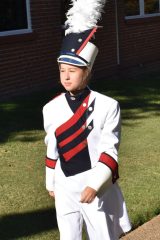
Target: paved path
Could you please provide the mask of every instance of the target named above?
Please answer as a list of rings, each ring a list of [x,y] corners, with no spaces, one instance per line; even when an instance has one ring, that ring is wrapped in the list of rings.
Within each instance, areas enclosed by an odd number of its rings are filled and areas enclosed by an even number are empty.
[[[156,216],[158,217],[155,217],[150,221],[144,224],[136,229],[120,239],[123,240],[160,240],[160,215]]]

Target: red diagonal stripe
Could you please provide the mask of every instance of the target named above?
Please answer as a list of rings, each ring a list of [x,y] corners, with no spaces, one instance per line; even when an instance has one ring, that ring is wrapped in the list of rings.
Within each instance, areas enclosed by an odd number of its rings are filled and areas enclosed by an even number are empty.
[[[83,49],[91,38],[96,31],[97,29],[97,27],[93,28],[93,29],[89,35],[79,49],[77,50],[76,54],[78,55]]]
[[[81,128],[74,133],[70,136],[59,143],[59,146],[62,147],[64,146],[75,139],[77,137],[85,130],[81,127]]]
[[[64,154],[63,153],[63,157],[64,157],[66,161],[68,161],[78,153],[84,149],[87,145],[87,140],[86,139],[84,140],[79,144]]]
[[[56,165],[57,160],[53,160],[46,157],[45,162],[47,167],[52,168],[54,169]]]
[[[56,129],[56,137],[57,137],[68,129],[76,123],[82,116],[87,108],[88,104],[88,102],[90,94],[84,99],[84,100],[81,105],[77,110],[73,116],[66,122]],[[86,107],[83,106],[83,103],[86,103]]]

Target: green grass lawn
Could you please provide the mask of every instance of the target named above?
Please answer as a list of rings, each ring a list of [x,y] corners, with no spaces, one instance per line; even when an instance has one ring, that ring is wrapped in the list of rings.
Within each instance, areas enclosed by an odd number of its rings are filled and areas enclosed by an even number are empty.
[[[23,239],[41,239],[48,240],[52,239],[59,240],[55,216],[54,203],[45,190],[44,177],[44,158],[46,150],[43,140],[44,136],[42,116],[41,110],[43,105],[52,98],[57,90],[55,90],[32,95],[32,96],[14,99],[0,103],[0,159],[0,239],[4,240]],[[137,227],[154,216],[160,213],[160,187],[159,183],[160,177],[159,149],[160,137],[160,80],[159,73],[151,73],[136,78],[112,80],[94,81],[91,87],[118,100],[120,102],[122,113],[122,137],[119,155],[120,175],[119,183],[124,194],[133,227]]]

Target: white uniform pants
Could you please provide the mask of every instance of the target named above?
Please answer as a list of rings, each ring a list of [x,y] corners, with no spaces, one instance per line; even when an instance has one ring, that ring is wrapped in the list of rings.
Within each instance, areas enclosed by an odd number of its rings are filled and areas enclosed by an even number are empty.
[[[101,207],[98,212],[97,209],[97,204],[98,200],[96,198],[94,202],[89,204],[85,203],[81,204],[81,210],[76,212],[69,213],[64,215],[58,215],[57,213],[58,228],[59,226],[60,236],[60,240],[82,240],[82,232],[83,222],[85,227],[87,235],[89,240],[118,240],[118,236],[115,236],[116,232],[114,229],[113,219],[112,216],[107,216],[105,212],[104,212]]]
[[[60,240],[82,240],[82,227],[84,222],[89,240],[117,240],[122,233],[130,230],[131,228],[124,200],[121,191],[119,187],[116,183],[106,190],[104,192],[101,196],[96,196],[93,202],[89,204],[80,202],[81,193],[86,186],[86,180],[90,171],[71,177],[65,177],[63,173],[59,170],[57,177],[58,181],[56,182],[55,189],[55,201],[57,216],[57,220],[60,233]]]

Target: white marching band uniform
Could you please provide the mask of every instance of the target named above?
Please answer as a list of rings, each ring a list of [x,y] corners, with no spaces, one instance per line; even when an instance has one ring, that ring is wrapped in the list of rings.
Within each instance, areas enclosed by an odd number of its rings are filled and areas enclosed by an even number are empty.
[[[58,225],[60,232],[60,240],[81,240],[82,225],[84,220],[88,236],[90,240],[117,240],[122,233],[130,231],[131,227],[126,208],[125,202],[120,189],[116,181],[118,178],[118,149],[120,138],[120,110],[118,102],[111,98],[86,88],[79,98],[70,96],[69,93],[63,93],[45,105],[43,109],[44,123],[44,127],[47,134],[45,140],[47,146],[46,167],[46,187],[48,191],[54,191]],[[80,202],[81,192],[88,186],[99,192],[93,202],[89,204]]]
[[[89,240],[117,240],[122,233],[127,232],[131,229],[126,207],[121,191],[117,183],[118,175],[118,150],[120,138],[120,109],[117,101],[100,93],[93,91],[86,87],[78,96],[72,96],[68,93],[63,93],[45,105],[43,109],[44,123],[46,134],[45,142],[47,146],[46,167],[46,187],[48,191],[54,191],[55,195],[55,203],[57,216],[57,220],[60,233],[60,240],[82,240],[82,225],[84,223]],[[68,10],[67,16],[65,36],[63,40],[60,54],[58,58],[58,63],[69,64],[81,67],[87,67],[90,72],[98,52],[98,49],[94,43],[92,38],[97,30],[97,22],[101,17],[106,0],[71,0],[72,7]],[[87,186],[96,190],[97,194],[94,200],[90,204],[80,202],[81,194]]]

